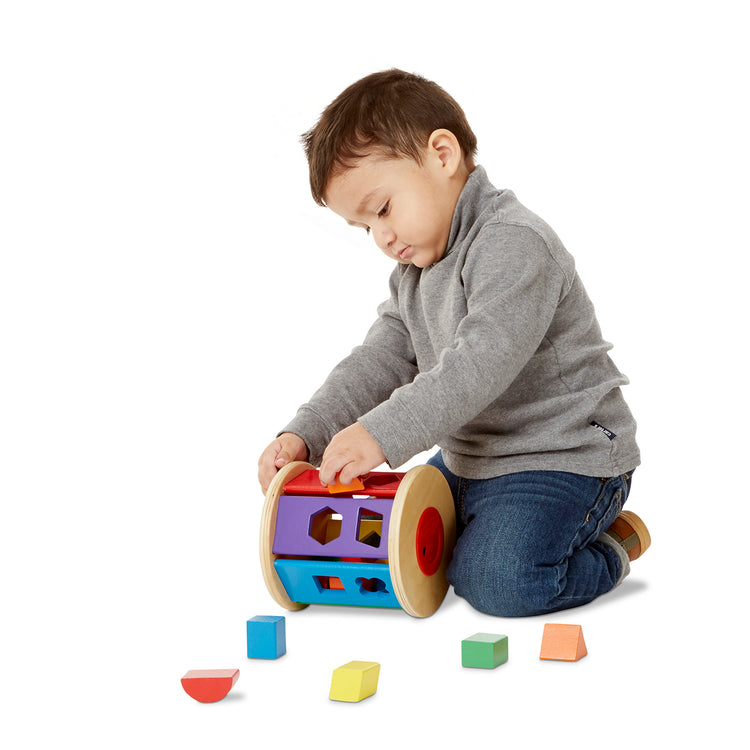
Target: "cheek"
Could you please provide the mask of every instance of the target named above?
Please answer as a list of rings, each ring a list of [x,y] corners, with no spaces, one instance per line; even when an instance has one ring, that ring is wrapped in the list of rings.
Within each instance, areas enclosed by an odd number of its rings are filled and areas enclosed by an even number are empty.
[[[400,212],[397,225],[400,238],[406,241],[415,242],[424,241],[425,237],[433,233],[435,228],[435,223],[439,215],[434,204],[429,201],[413,201]]]
[[[422,221],[423,233],[428,236],[433,241],[444,232],[444,217],[434,204],[427,206],[422,214]]]

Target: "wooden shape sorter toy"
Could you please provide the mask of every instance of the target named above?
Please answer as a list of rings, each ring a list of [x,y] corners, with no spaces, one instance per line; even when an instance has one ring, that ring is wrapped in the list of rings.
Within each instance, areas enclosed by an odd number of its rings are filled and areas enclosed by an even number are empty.
[[[446,573],[455,542],[455,514],[452,496],[446,480],[437,468],[428,465],[418,466],[405,473],[373,472],[361,481],[362,489],[323,486],[316,470],[307,462],[293,462],[282,468],[269,486],[261,519],[260,542],[261,567],[269,593],[279,605],[289,610],[299,610],[310,604],[333,604],[402,609],[414,617],[425,617],[434,613],[443,601],[448,588]]]
[[[540,659],[550,660],[577,661],[587,655],[587,649],[583,638],[582,627],[578,625],[546,623],[544,627],[541,650]]]

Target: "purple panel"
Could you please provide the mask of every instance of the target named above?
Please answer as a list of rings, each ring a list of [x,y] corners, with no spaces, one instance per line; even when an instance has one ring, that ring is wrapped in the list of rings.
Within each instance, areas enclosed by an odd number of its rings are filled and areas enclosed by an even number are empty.
[[[387,532],[393,500],[378,498],[338,498],[334,496],[281,496],[279,500],[273,549],[274,554],[307,556],[381,558],[387,558],[388,536]],[[364,509],[382,515],[382,532],[377,546],[358,541],[358,532],[360,517]],[[339,536],[323,544],[323,520],[329,511],[342,516]],[[316,515],[320,522],[315,522]]]

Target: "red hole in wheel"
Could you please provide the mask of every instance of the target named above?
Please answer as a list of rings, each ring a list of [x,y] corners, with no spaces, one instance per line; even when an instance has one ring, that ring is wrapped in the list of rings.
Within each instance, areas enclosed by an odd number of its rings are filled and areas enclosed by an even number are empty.
[[[416,547],[417,559],[420,570],[427,576],[433,575],[438,569],[442,560],[444,545],[444,535],[442,519],[438,510],[433,507],[428,507],[422,514],[417,525],[416,538]]]

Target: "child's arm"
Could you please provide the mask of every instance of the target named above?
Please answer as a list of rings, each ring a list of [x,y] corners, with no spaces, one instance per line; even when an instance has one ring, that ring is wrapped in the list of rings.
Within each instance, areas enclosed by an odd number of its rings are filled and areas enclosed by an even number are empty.
[[[282,430],[300,435],[309,450],[308,462],[321,467],[324,453],[331,459],[335,450],[353,437],[357,444],[343,451],[348,458],[344,463],[354,462],[359,466],[370,462],[376,458],[375,446],[363,446],[371,440],[364,429],[357,429],[358,418],[389,398],[393,391],[412,381],[418,372],[415,355],[410,336],[399,314],[397,294],[401,270],[398,266],[391,279],[392,296],[378,308],[378,318],[368,332],[363,343],[333,369],[324,383],[307,403],[300,407],[297,416]],[[335,465],[340,468],[341,456],[325,466],[324,477],[329,477],[328,468]],[[375,465],[384,461],[382,457]]]

